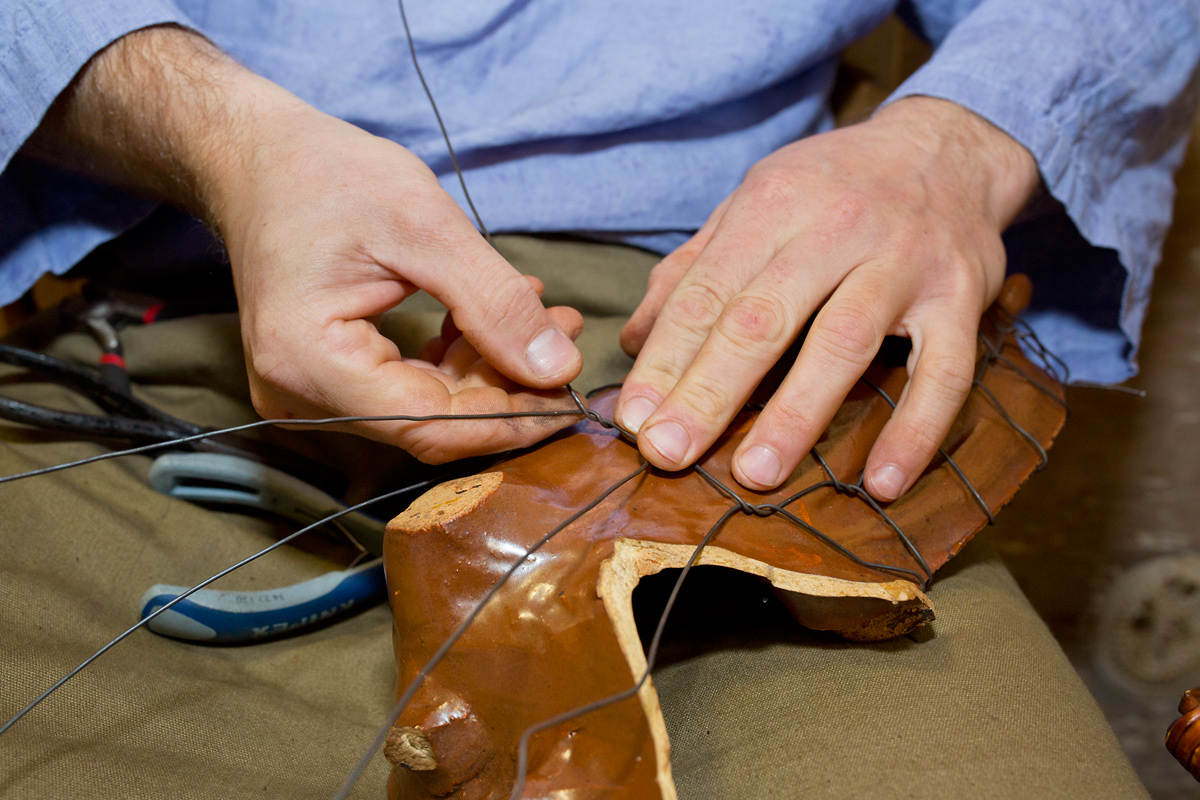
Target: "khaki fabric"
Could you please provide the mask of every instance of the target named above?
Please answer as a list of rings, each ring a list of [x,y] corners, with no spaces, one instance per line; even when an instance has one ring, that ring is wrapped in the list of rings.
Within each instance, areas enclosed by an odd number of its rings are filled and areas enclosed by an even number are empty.
[[[698,571],[655,678],[673,737],[675,775],[684,800],[759,797],[1137,798],[1146,796],[1103,718],[1049,634],[989,548],[973,546],[934,585],[939,621],[920,639],[863,647],[804,632],[785,620],[759,587]],[[0,739],[0,796],[7,798],[315,798],[331,796],[391,706],[395,683],[387,609],[377,607],[342,623],[288,640],[246,647],[209,647],[170,641],[142,631],[128,637]],[[150,459],[139,455],[0,486],[0,714],[5,718],[134,620],[141,594],[154,582],[192,584],[273,541],[277,525],[241,515],[209,511],[156,494],[144,482]],[[179,416],[216,426],[251,420],[236,319],[211,315],[126,330],[127,357],[140,396]],[[582,345],[589,368],[578,388],[619,379],[631,363],[615,346],[616,332],[642,291],[653,256],[630,248],[502,236],[498,245],[519,268],[544,277],[549,302],[581,306],[588,318]],[[356,496],[402,485],[422,470],[395,451],[341,434],[275,431],[268,435],[343,467],[357,479]],[[104,451],[101,446],[6,426],[0,429],[0,474],[10,474]],[[287,546],[224,580],[224,588],[260,589],[292,583],[333,568],[323,557]],[[438,329],[440,313],[427,309],[388,317],[384,327],[409,348]],[[53,387],[30,385],[0,371],[0,391],[29,400],[88,409]],[[354,798],[382,798],[387,765],[379,756],[359,783]],[[96,346],[78,334],[59,337],[50,350],[92,363]]]

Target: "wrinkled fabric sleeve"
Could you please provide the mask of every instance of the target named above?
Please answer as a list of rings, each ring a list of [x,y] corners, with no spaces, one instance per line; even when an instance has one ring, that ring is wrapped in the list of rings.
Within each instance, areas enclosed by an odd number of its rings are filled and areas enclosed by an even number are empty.
[[[937,46],[933,58],[895,91],[889,102],[915,94],[948,99],[980,114],[1028,148],[1036,159],[1047,191],[1062,207],[1086,242],[1110,252],[1093,252],[1090,269],[1031,264],[1048,300],[1032,307],[1031,320],[1044,340],[1072,365],[1074,378],[1116,382],[1136,372],[1136,351],[1154,272],[1171,218],[1174,195],[1173,176],[1183,158],[1196,109],[1200,55],[1200,0],[907,0],[898,10],[911,27]],[[1017,231],[1012,238],[1066,256],[1064,240],[1074,233],[1059,226],[1056,233]],[[1010,266],[1024,269],[1010,247]],[[1108,302],[1118,307],[1108,310],[1097,307]]]
[[[17,151],[33,132],[56,97],[95,53],[125,34],[152,25],[172,23],[191,27],[183,13],[170,0],[5,0],[0,3],[0,306],[18,298],[44,273],[63,273],[93,248],[137,222],[153,208],[153,204],[89,180],[67,174],[21,157]]]

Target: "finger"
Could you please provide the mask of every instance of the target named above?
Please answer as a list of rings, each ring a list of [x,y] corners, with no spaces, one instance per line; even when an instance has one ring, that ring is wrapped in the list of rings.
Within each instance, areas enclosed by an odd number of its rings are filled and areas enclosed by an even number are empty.
[[[890,502],[906,492],[926,468],[947,434],[972,388],[974,375],[978,316],[967,315],[957,317],[932,317],[914,333],[909,380],[893,414],[873,446],[864,471],[866,488],[876,499]]]
[[[835,262],[812,262],[801,245],[792,244],[772,260],[767,269],[725,305],[700,350],[661,405],[644,422],[638,439],[644,455],[657,466],[673,469],[688,465],[712,445],[742,408],[765,374],[772,369],[794,340],[811,314],[824,298],[842,270]]]
[[[524,277],[540,299],[544,296],[545,287],[544,282],[539,278],[535,276],[526,274]]]
[[[507,379],[500,380],[495,377],[502,375],[483,359],[471,343],[464,337],[460,337],[451,343],[436,366],[460,384],[470,378],[469,385],[495,385],[514,390],[520,388]],[[555,322],[573,342],[581,334],[583,321],[580,313],[571,307],[553,307],[547,310]]]
[[[437,367],[456,381],[461,381],[476,363],[482,360],[478,352],[467,339],[460,337],[448,347],[442,359],[437,363]]]
[[[448,311],[443,318],[439,336],[433,337],[422,346],[419,358],[434,364],[440,363],[451,345],[461,337],[461,332],[454,323],[452,315]],[[540,299],[544,292],[544,283],[537,277],[530,275],[524,276]],[[573,340],[577,337],[567,334]]]
[[[426,341],[422,346],[417,357],[420,360],[433,364],[437,364],[443,360],[448,349],[448,345],[442,336],[435,336]]]
[[[469,457],[528,447],[577,422],[580,417],[574,413],[557,416],[519,416],[493,420],[450,420],[412,424],[396,436],[384,431],[382,440],[399,445],[423,462],[437,464]],[[525,391],[509,393],[497,386],[463,388],[450,395],[450,415],[471,415],[500,413],[521,414],[575,410],[564,399],[561,392],[547,393]]]
[[[301,371],[308,377],[308,386],[266,386],[269,397],[256,397],[256,406],[279,402],[277,409],[259,407],[263,414],[300,417],[409,415],[478,414],[525,412],[568,407],[558,393],[508,392],[497,386],[473,387],[459,390],[448,376],[403,362],[393,343],[378,334],[365,320],[332,325],[309,350]],[[346,428],[365,436],[400,446],[422,460],[432,463],[527,446],[576,421],[576,416],[479,420],[452,420],[433,422],[363,422]]]
[[[796,361],[734,454],[732,471],[738,482],[757,491],[774,488],[790,474],[823,432],[848,393],[867,368],[885,336],[911,297],[914,280],[890,263],[874,262],[859,266],[844,279],[814,319]]]
[[[668,395],[702,346],[724,306],[764,268],[775,253],[775,246],[762,217],[736,201],[731,202],[699,256],[671,292],[657,317],[631,371],[625,380],[615,411],[617,421],[635,433]],[[675,459],[664,456],[662,467]]]
[[[695,356],[724,305],[790,244],[808,248],[807,260],[824,262],[835,279],[826,286],[830,288],[853,267],[863,261],[874,237],[846,234],[858,230],[872,211],[859,197],[848,196],[820,206],[799,195],[797,186],[789,176],[770,171],[751,172],[732,199],[704,249],[667,300],[625,384],[616,411],[619,421],[631,430],[638,430],[673,388]],[[674,454],[687,450],[676,468],[686,465],[700,450],[680,436],[674,437]],[[664,454],[660,465],[649,451],[643,451],[647,458],[661,467],[674,460]],[[721,375],[709,375],[709,381],[722,381]],[[808,268],[802,260],[800,269]]]
[[[455,325],[451,314],[447,312],[443,317],[439,335],[431,338],[421,348],[419,354],[420,359],[436,364],[441,362],[452,345],[461,337],[461,333]]]
[[[488,361],[508,377],[524,385],[545,388],[561,386],[576,376],[582,365],[581,355],[543,306],[530,282],[472,231],[472,236],[455,237],[450,248],[435,248],[430,260],[413,267],[421,275],[412,279],[449,309],[456,327]]]
[[[669,254],[652,269],[649,276],[646,294],[622,329],[620,336],[621,346],[628,355],[636,357],[642,348],[668,297],[691,266],[710,239],[713,231],[723,217],[730,200],[726,198],[714,211],[700,230],[681,246]]]
[[[584,326],[583,315],[577,310],[568,306],[554,306],[546,309],[555,323],[571,341],[575,341],[581,334]]]

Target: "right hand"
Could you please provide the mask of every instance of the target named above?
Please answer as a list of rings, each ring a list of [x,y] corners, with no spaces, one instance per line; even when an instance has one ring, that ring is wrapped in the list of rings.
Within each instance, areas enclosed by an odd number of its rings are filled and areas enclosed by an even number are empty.
[[[328,416],[478,414],[564,409],[561,393],[548,393],[578,375],[582,358],[572,343],[583,325],[578,311],[564,307],[544,309],[538,295],[540,285],[525,278],[488,245],[424,164],[407,149],[293,101],[259,118],[252,143],[211,183],[214,215],[228,248],[237,289],[251,391],[256,409],[266,417],[313,418]],[[529,445],[576,421],[574,416],[467,421],[356,423],[349,430],[399,446],[430,464]],[[442,337],[422,353],[435,361],[404,358],[372,321],[422,288],[449,309]]]

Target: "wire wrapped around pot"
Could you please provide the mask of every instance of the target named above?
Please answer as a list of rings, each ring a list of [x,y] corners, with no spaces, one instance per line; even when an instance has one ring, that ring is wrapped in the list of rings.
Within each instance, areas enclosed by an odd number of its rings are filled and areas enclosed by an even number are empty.
[[[387,756],[394,766],[388,789],[392,799],[546,797],[565,791],[642,798],[675,798],[666,730],[649,672],[658,638],[645,650],[634,622],[630,596],[641,577],[672,568],[714,563],[770,581],[800,624],[865,642],[900,636],[933,619],[934,609],[924,590],[932,578],[1046,460],[1046,451],[1064,421],[1066,409],[1054,363],[1015,319],[1029,298],[1028,280],[1017,276],[982,320],[974,389],[932,464],[906,495],[884,507],[867,495],[860,479],[867,455],[908,380],[903,360],[881,355],[857,384],[815,448],[775,492],[750,492],[734,483],[729,459],[758,413],[745,409],[697,466],[674,474],[648,468],[627,436],[609,422],[617,391],[608,389],[592,399],[586,420],[537,447],[501,461],[486,473],[441,484],[390,523],[384,550],[395,629],[395,650],[404,705],[388,738]],[[1023,341],[1043,363],[1035,364],[1020,347]]]

